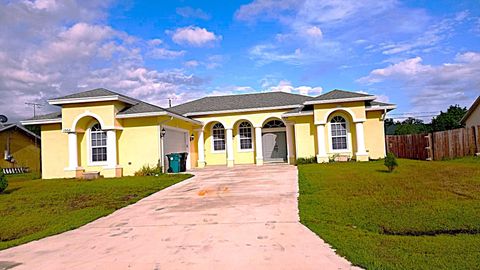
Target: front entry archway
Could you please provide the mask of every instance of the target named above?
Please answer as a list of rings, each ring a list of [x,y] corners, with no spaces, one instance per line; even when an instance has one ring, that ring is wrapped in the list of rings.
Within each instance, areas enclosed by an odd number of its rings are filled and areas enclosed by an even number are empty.
[[[285,125],[282,121],[278,120],[271,120],[264,125],[262,129],[262,142],[263,158],[265,162],[287,162],[287,148],[286,129]]]

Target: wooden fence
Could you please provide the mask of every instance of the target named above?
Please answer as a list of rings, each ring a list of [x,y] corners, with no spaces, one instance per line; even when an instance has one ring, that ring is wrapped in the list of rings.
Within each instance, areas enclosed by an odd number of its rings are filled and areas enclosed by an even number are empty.
[[[387,152],[391,152],[400,158],[404,158],[424,160],[440,160],[448,158],[464,157],[465,156],[473,155],[480,152],[480,138],[479,134],[480,130],[480,126],[476,127],[464,128],[425,134],[399,135],[386,135],[386,142]]]

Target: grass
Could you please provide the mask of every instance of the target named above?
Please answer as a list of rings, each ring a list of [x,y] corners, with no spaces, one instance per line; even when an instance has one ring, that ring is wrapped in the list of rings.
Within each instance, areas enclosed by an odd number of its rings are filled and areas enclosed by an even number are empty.
[[[108,179],[100,179],[91,181],[66,179],[46,180],[31,180],[36,176],[31,174],[8,176],[9,185],[6,191],[0,195],[0,250],[73,229],[113,212],[118,209],[133,203],[149,195],[190,177],[186,174],[139,177],[128,177]]]
[[[369,269],[480,269],[480,158],[465,158],[456,160],[434,162],[407,160],[398,160],[400,166],[392,173],[388,173],[382,161],[359,163],[350,162],[346,163],[312,164],[299,166],[299,181],[300,189],[299,206],[301,222],[308,227],[336,249],[339,254],[345,257],[354,264]]]

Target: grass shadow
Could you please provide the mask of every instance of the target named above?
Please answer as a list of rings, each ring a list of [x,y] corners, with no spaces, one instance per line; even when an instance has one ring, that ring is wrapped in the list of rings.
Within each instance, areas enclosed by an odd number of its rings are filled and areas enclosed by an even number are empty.
[[[391,173],[389,170],[385,169],[378,169],[374,171],[377,171],[375,172],[387,173]]]
[[[8,189],[1,193],[0,194],[0,195],[5,194],[10,194],[16,191],[21,189],[21,187],[18,187],[14,188]]]

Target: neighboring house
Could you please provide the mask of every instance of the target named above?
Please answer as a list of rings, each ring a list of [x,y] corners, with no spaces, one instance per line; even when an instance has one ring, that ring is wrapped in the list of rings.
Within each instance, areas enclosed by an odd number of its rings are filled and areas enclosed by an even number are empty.
[[[33,171],[40,171],[40,143],[41,141],[39,136],[19,125],[15,124],[5,124],[4,126],[0,125],[0,148],[1,152],[0,167],[5,168],[27,167]]]
[[[468,129],[479,127],[480,127],[480,95],[474,102],[467,112],[461,120],[461,123]]]
[[[467,130],[473,134],[477,145],[477,149],[480,149],[480,95],[474,102],[467,112],[461,120],[461,123],[465,126]],[[477,150],[477,152],[480,151],[480,150]]]
[[[61,112],[38,117],[21,122],[26,125],[41,125],[43,178],[80,177],[84,171],[98,171],[106,177],[131,175],[144,165],[165,164],[165,155],[174,152],[189,152],[187,168],[215,165],[262,164],[266,162],[285,162],[293,164],[297,158],[316,157],[318,162],[328,162],[333,155],[341,155],[361,161],[385,157],[384,127],[383,122],[386,112],[395,108],[392,104],[376,102],[375,96],[339,90],[335,90],[317,97],[312,97],[281,92],[207,97],[166,109],[162,108],[104,89],[96,89],[49,100],[49,104],[61,106]]]

